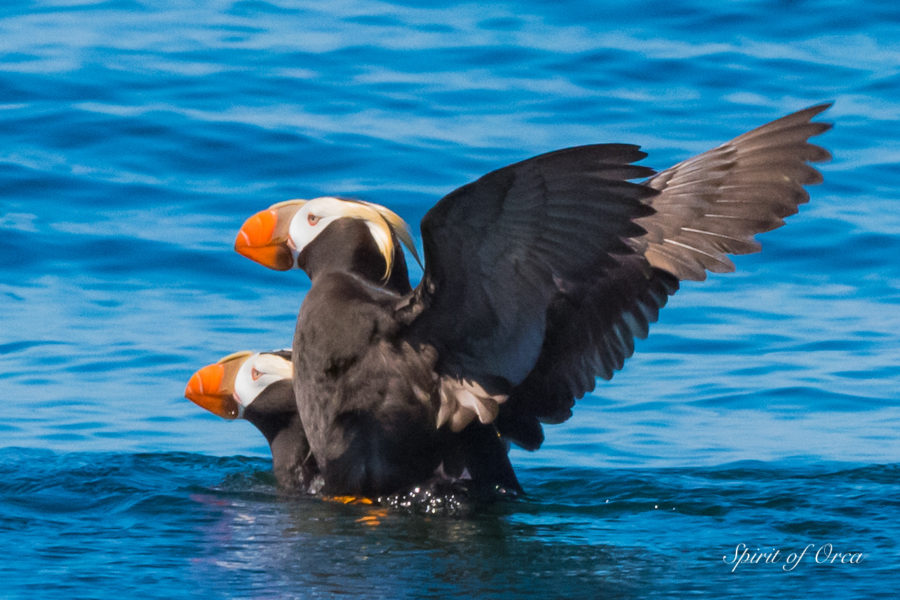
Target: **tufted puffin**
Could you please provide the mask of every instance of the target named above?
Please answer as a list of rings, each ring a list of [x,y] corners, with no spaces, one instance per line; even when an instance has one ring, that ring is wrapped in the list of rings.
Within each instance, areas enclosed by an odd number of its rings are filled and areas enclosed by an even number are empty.
[[[191,376],[184,393],[185,397],[214,414],[229,420],[240,418],[248,420],[265,436],[272,453],[273,471],[280,486],[286,489],[313,493],[321,484],[315,460],[310,453],[309,445],[298,415],[292,384],[292,368],[290,351],[254,352],[244,351],[231,354],[210,365],[205,366]]]
[[[542,423],[558,423],[570,418],[575,399],[594,389],[596,377],[610,378],[634,351],[634,337],[642,338],[681,280],[703,280],[709,272],[731,272],[735,267],[726,255],[753,253],[761,248],[752,236],[778,227],[810,198],[803,186],[823,180],[811,163],[827,160],[831,154],[807,140],[831,127],[811,119],[829,107],[823,104],[783,117],[658,173],[635,163],[647,156],[636,145],[600,144],[555,150],[499,169],[447,194],[421,220],[425,272],[417,288],[405,290],[401,242],[416,256],[407,227],[395,213],[374,204],[328,196],[280,203],[247,219],[234,242],[238,252],[273,269],[303,268],[312,284],[301,305],[294,336],[293,371],[297,406],[312,450],[330,492],[363,495],[386,493],[425,479],[442,466],[447,450],[472,427],[487,427],[527,449],[536,449],[543,441]]]
[[[273,460],[273,471],[280,486],[286,489],[314,493],[320,489],[321,481],[315,459],[311,454],[306,435],[299,418],[292,385],[291,350],[261,352],[245,351],[234,353],[202,368],[192,375],[185,390],[185,397],[216,415],[228,419],[245,418],[258,428],[269,443]],[[427,490],[452,489],[454,493],[481,500],[516,496],[521,489],[508,458],[508,447],[499,440],[493,427],[472,425],[462,434],[447,440],[442,469],[428,481],[419,481],[415,484],[428,484]],[[401,489],[406,494],[413,490]]]

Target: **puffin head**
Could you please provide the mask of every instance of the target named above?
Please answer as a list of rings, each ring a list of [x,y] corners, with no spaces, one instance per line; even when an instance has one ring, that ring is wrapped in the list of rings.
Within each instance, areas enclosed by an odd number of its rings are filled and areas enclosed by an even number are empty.
[[[321,197],[310,200],[290,200],[276,204],[250,217],[242,226],[235,241],[235,251],[274,270],[286,270],[303,267],[302,255],[316,239],[334,223],[347,219],[353,219],[363,222],[385,265],[382,281],[386,281],[390,278],[398,248],[395,240],[402,242],[410,251],[418,262],[420,262],[407,224],[396,214],[383,206],[362,201],[327,197]]]
[[[245,413],[269,388],[280,382],[286,381],[289,387],[292,377],[292,367],[289,351],[279,353],[242,351],[229,355],[210,365],[205,366],[193,374],[188,383],[184,393],[185,397],[214,414],[226,419],[249,418]],[[289,404],[286,409],[295,409],[292,391],[288,396]]]

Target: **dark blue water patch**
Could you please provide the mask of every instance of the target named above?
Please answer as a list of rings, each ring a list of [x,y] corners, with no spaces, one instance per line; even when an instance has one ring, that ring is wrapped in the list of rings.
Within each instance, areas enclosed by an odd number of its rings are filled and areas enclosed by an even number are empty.
[[[66,343],[59,341],[37,340],[32,341],[24,341],[0,344],[0,354],[12,354],[45,346],[52,346]]]
[[[715,395],[694,400],[690,403],[697,406],[721,408],[736,408],[780,412],[815,408],[821,411],[832,412],[854,412],[862,410],[874,410],[896,405],[896,400],[837,393],[822,389],[797,386],[793,387],[770,389],[738,394]]]
[[[44,73],[29,73],[15,77],[13,81],[6,84],[14,95],[10,97],[19,101],[26,100],[34,103],[33,110],[26,118],[26,122],[34,128],[48,122],[52,122],[55,116],[55,101],[61,100],[72,102],[88,98],[96,100],[113,97],[114,89],[95,82],[99,80],[82,79],[65,75],[52,76]],[[42,56],[18,54],[21,63],[38,62]],[[8,73],[0,76],[0,82],[11,77]],[[24,137],[27,130],[18,129],[18,133]]]
[[[87,12],[102,15],[107,11],[147,12],[147,8],[145,4],[136,0],[101,0],[87,5],[71,4],[73,5],[51,5],[43,6],[39,3],[34,6],[30,7],[30,11],[35,14],[48,13],[48,14],[67,13],[80,13]],[[17,16],[21,14],[21,8],[10,5],[11,10],[8,11],[8,16]]]
[[[514,31],[522,29],[524,23],[522,19],[514,17],[494,17],[482,21],[478,23],[478,27],[490,30],[505,31]]]
[[[284,7],[277,4],[260,0],[243,0],[232,3],[228,10],[230,14],[247,17],[254,17],[261,13],[276,15],[288,15],[296,13],[296,9]]]
[[[781,372],[788,372],[794,369],[794,367],[786,364],[776,365],[767,364],[741,368],[735,368],[730,371],[730,374],[734,376],[761,377],[769,376]]]
[[[171,597],[190,597],[195,590],[183,588],[183,581],[194,581],[216,597],[242,597],[260,589],[280,597],[357,594],[366,597],[420,597],[423,592],[453,599],[477,593],[489,598],[565,593],[567,597],[674,597],[743,589],[736,597],[748,597],[770,589],[788,593],[840,585],[848,597],[889,597],[885,584],[891,580],[898,522],[886,516],[897,511],[897,465],[873,465],[737,463],[702,469],[624,469],[548,468],[519,470],[528,497],[487,507],[465,517],[431,518],[285,496],[276,489],[266,460],[240,457],[216,458],[184,453],[148,454],[60,453],[7,447],[0,452],[0,541],[24,544],[20,560],[40,562],[40,572],[18,571],[6,591],[15,597],[43,586],[44,593],[97,596],[92,581],[127,590],[143,590],[151,580]],[[810,555],[789,575],[777,564],[744,564],[733,573],[727,560],[741,544],[763,551],[796,552],[813,543],[812,553],[828,543],[844,552],[863,552],[861,564],[821,565]],[[64,578],[47,578],[47,571],[68,573]]]
[[[861,91],[871,93],[875,95],[879,95],[891,93],[895,93],[898,87],[898,83],[895,78],[887,74],[882,76],[870,76],[860,87]]]
[[[796,342],[790,345],[791,351],[800,352],[824,352],[829,351],[852,350],[861,351],[865,350],[867,346],[876,345],[877,344],[868,344],[862,339],[855,339],[845,340],[841,339],[823,340],[797,344]]]
[[[655,352],[673,352],[703,355],[732,354],[739,354],[756,351],[761,351],[765,348],[784,344],[788,338],[776,335],[756,335],[751,338],[707,339],[699,339],[656,332],[649,341],[644,343]],[[677,316],[673,315],[666,315],[676,322]],[[686,329],[688,324],[683,325]]]
[[[6,189],[14,201],[20,201],[24,198],[40,197],[45,199],[59,197],[60,193],[79,182],[78,178],[62,173],[55,173],[20,165],[0,164],[0,175]],[[19,209],[25,208],[20,205]]]
[[[893,365],[887,365],[880,368],[865,370],[856,370],[834,371],[835,376],[865,381],[874,379],[878,379],[889,375],[897,368],[896,364]]]
[[[68,275],[78,272],[82,276],[96,276],[115,279],[115,285],[120,291],[129,284],[121,279],[131,279],[140,274],[152,277],[152,273],[164,274],[176,285],[186,287],[199,280],[209,292],[234,288],[226,278],[208,276],[217,273],[230,273],[246,282],[252,281],[267,282],[272,281],[271,274],[234,254],[228,246],[210,251],[188,248],[183,245],[121,236],[107,236],[100,232],[94,235],[60,236],[55,233],[6,231],[0,244],[0,267],[19,272],[22,284],[42,278],[49,273]],[[283,284],[290,279],[282,277],[274,280],[276,284]],[[96,284],[91,284],[92,289],[103,289]]]

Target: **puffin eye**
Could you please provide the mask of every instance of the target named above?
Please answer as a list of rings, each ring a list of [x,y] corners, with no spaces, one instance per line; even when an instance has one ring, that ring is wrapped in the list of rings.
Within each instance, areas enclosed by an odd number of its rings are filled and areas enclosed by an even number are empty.
[[[309,214],[308,217],[308,221],[309,225],[314,226],[320,221],[320,217],[318,216],[313,214]]]
[[[262,373],[255,368],[251,368],[251,377],[253,381],[257,381],[262,375]]]

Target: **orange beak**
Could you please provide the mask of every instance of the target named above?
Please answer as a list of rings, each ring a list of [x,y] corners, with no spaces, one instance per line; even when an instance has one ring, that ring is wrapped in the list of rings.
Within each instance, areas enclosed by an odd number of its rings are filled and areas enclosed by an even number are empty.
[[[257,213],[245,221],[238,234],[235,241],[235,250],[240,254],[274,270],[290,270],[294,265],[294,259],[291,249],[288,232],[291,219],[303,204],[298,201],[290,201],[283,203],[277,204],[266,210]]]
[[[226,374],[226,364],[216,363],[204,367],[193,374],[188,383],[184,393],[185,397],[201,407],[225,419],[237,419],[240,415],[240,407],[234,398],[233,391],[233,385],[234,373]]]

